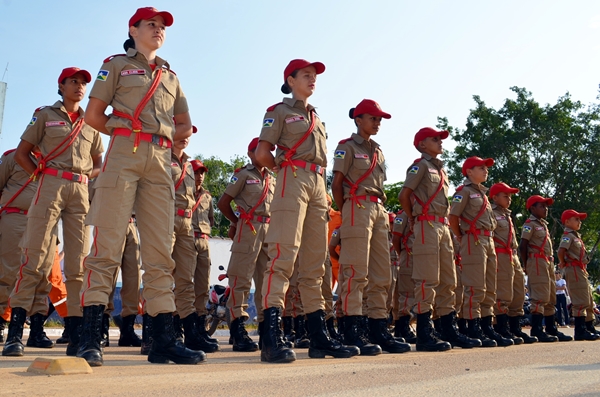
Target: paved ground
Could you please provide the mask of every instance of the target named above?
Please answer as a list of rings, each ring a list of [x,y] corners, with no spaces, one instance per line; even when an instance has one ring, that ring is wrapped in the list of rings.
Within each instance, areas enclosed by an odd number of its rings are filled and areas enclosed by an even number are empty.
[[[0,395],[119,396],[171,396],[188,395],[219,396],[393,396],[403,395],[420,396],[520,396],[600,396],[600,342],[572,342],[515,346],[504,348],[462,350],[458,349],[441,353],[410,352],[398,355],[385,354],[375,357],[357,357],[349,359],[308,359],[306,350],[296,350],[298,361],[290,364],[265,364],[260,362],[260,353],[233,353],[225,335],[220,337],[223,352],[210,354],[206,363],[194,366],[162,365],[149,364],[136,348],[109,347],[104,353],[105,366],[93,369],[90,375],[48,376],[28,374],[26,369],[36,356],[59,357],[65,355],[63,345],[49,350],[27,348],[25,357],[19,358],[0,357]],[[562,329],[571,335],[573,329]]]

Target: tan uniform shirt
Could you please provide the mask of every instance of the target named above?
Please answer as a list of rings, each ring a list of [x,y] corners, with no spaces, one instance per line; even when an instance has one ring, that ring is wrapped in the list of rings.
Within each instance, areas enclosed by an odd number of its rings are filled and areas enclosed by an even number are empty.
[[[386,181],[385,160],[384,156],[378,144],[372,140],[367,141],[355,133],[348,139],[342,140],[338,145],[335,151],[333,171],[341,172],[345,177],[343,184],[344,194],[345,199],[350,198],[350,194],[351,184],[355,183],[366,174],[371,166],[375,152],[377,155],[377,162],[372,171],[359,185],[355,193],[356,196],[368,195],[377,196],[384,202],[386,198],[383,188],[384,181]]]
[[[543,219],[539,219],[532,215],[527,220],[523,226],[521,236],[522,239],[528,240],[530,248],[528,252],[529,254],[541,252],[537,247],[542,248],[542,252],[546,257],[551,258],[553,254],[552,244],[547,227],[547,221]],[[546,241],[544,245],[544,240]]]
[[[420,199],[422,203],[426,203],[436,192],[443,179],[443,186],[441,190],[431,202],[427,213],[443,217],[448,216],[449,210],[448,195],[449,185],[448,180],[443,169],[443,162],[427,154],[423,153],[421,158],[416,161],[408,168],[404,186],[413,190],[413,194]],[[418,201],[413,200],[412,215],[415,216],[423,214],[423,210],[422,206]]]
[[[582,262],[584,264],[589,264],[589,258],[587,253],[585,249],[585,246],[578,232],[575,231],[569,228],[565,228],[565,231],[562,238],[560,243],[559,248],[563,248],[567,250],[565,260],[565,262],[570,263],[574,261],[578,262]]]
[[[265,185],[265,178],[268,178],[268,192],[263,203],[258,206],[253,215],[260,216],[270,217],[270,206],[274,191],[274,178],[265,171],[264,175],[255,167],[251,164],[247,164],[246,166],[237,170],[231,178],[230,182],[224,193],[234,198],[234,201],[238,209],[241,208],[247,213],[257,204],[263,193]]]
[[[99,72],[89,97],[96,98],[111,106],[116,110],[127,114],[132,115],[148,91],[159,68],[163,69],[160,83],[156,91],[144,108],[140,116],[143,127],[143,132],[159,135],[172,140],[175,133],[173,116],[189,112],[188,104],[177,77],[170,69],[168,62],[156,56],[156,68],[153,72],[145,56],[134,49],[129,49],[126,56],[116,56],[106,61]],[[106,127],[111,135],[115,128],[121,128],[132,129],[132,122],[128,119],[111,115]]]
[[[494,231],[494,240],[498,240],[502,242],[502,245],[499,244],[495,245],[499,248],[507,248],[514,249],[518,248],[517,236],[512,223],[510,216],[511,212],[509,209],[505,209],[495,204],[492,204],[493,213],[497,223],[497,227]],[[512,236],[511,241],[508,243],[509,231]]]
[[[44,158],[65,140],[72,131],[73,125],[69,116],[61,101],[57,101],[54,105],[38,108],[34,113],[33,117],[21,138],[23,140],[33,145],[38,146],[41,153]],[[54,159],[46,162],[46,168],[50,168],[69,171],[90,176],[93,169],[93,162],[92,157],[102,154],[104,150],[100,136],[98,132],[86,124],[84,125],[75,141],[62,152],[67,142],[54,152],[52,156],[63,152]],[[80,118],[84,117],[84,111],[80,106],[79,110]]]
[[[413,232],[411,232],[408,217],[405,211],[399,212],[394,220],[393,233],[399,235],[402,239],[401,246],[401,250],[411,249],[415,237]],[[405,237],[408,236],[408,238]]]
[[[195,179],[192,166],[188,161],[189,157],[187,154],[183,153],[181,160],[172,152],[171,161],[171,173],[174,185],[177,185],[182,175],[182,170],[185,164],[185,175],[179,186],[175,191],[175,209],[191,210],[195,203],[195,199],[194,195],[195,189]]]
[[[333,231],[329,244],[329,248],[331,251],[331,249],[339,246],[341,242],[340,228],[338,227]]]
[[[14,160],[15,150],[5,152],[0,159],[0,207],[4,207],[9,200],[14,196],[29,179],[29,174]],[[37,190],[38,181],[31,181],[27,186],[9,205],[9,207],[14,207],[22,210],[27,211]],[[31,154],[31,158],[34,163],[38,163],[36,157]]]
[[[393,247],[392,239],[392,235],[393,234],[389,233],[388,240],[389,240],[390,252],[390,260],[392,265],[397,265],[398,257],[398,255]]]
[[[263,124],[260,136],[260,141],[266,141],[278,146],[275,157],[275,162],[278,166],[284,159],[285,152],[281,147],[291,149],[304,135],[310,125],[309,112],[315,108],[309,104],[306,109],[302,101],[298,101],[292,98],[283,98],[283,103],[271,111],[267,111],[264,117]],[[293,159],[303,160],[323,167],[327,166],[326,134],[324,125],[314,112],[316,118],[314,129],[308,138],[298,147]]]
[[[213,216],[213,212],[212,197],[210,193],[202,187],[200,191],[196,193],[196,200],[200,202],[197,207],[193,214],[192,219],[193,228],[195,233],[202,233],[211,236],[211,229],[210,220]]]
[[[471,228],[470,224],[461,218],[464,218],[471,222],[475,219],[485,204],[486,209],[475,222],[475,228],[492,231],[496,228],[497,223],[490,204],[485,195],[488,189],[480,184],[475,184],[466,178],[462,188],[455,193],[453,197],[450,214],[461,217],[460,224],[461,230],[467,231]]]

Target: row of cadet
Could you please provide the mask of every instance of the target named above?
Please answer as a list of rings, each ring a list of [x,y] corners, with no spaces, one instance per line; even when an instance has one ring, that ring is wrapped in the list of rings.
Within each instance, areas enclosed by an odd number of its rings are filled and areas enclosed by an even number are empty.
[[[7,184],[2,195],[2,223],[11,215],[21,215],[21,250],[10,266],[16,276],[7,304],[12,310],[3,356],[23,355],[22,336],[26,315],[36,319],[33,333],[43,340],[43,317],[47,314],[48,278],[58,218],[63,219],[64,263],[69,341],[66,353],[84,358],[92,366],[103,365],[102,323],[123,257],[124,245],[133,213],[138,229],[143,276],[143,311],[149,342],[148,362],[194,364],[206,361],[206,353],[220,349],[216,341],[208,338],[202,319],[208,292],[207,252],[210,217],[204,225],[193,220],[206,203],[210,211],[210,196],[196,187],[207,169],[183,153],[193,132],[186,96],[169,64],[155,54],[165,40],[165,28],[173,24],[172,14],[148,7],[138,9],[129,20],[125,53],[107,58],[97,75],[85,114],[79,106],[92,75],[78,68],[66,68],[57,81],[62,101],[36,110],[13,155],[21,183]],[[328,212],[325,176],[327,151],[325,127],[308,99],[316,89],[317,76],[326,71],[323,63],[294,59],[284,68],[282,93],[292,95],[266,109],[259,138],[252,141],[247,151],[252,163],[235,172],[217,207],[231,222],[232,253],[229,267],[231,330],[235,350],[256,350],[245,329],[245,306],[252,277],[256,283],[261,361],[284,364],[297,358],[282,329],[282,314],[301,301],[308,335],[308,356],[346,358],[360,354],[403,353],[411,346],[390,333],[388,326],[388,297],[392,280],[389,239],[389,217],[384,208],[385,155],[372,137],[379,133],[382,120],[391,118],[375,101],[366,99],[349,111],[357,132],[339,143],[334,153],[332,196],[341,214],[338,284],[338,329],[344,337],[336,337],[326,295]],[[423,156],[410,167],[399,198],[406,215],[398,217],[397,246],[409,259],[397,269],[404,274],[412,258],[410,285],[398,287],[398,330],[406,330],[410,312],[416,316],[416,337],[405,331],[418,350],[442,351],[450,348],[507,345],[536,339],[548,342],[571,339],[555,328],[552,247],[544,219],[551,200],[535,195],[527,201],[530,214],[518,245],[508,210],[513,189],[503,184],[493,197],[497,208],[490,207],[483,183],[492,160],[472,157],[464,163],[465,182],[448,203],[448,179],[439,158],[447,132],[424,127],[414,136],[414,146]],[[585,250],[573,223],[585,216],[572,211],[558,256],[561,262],[583,285],[581,296],[589,297],[585,268]],[[532,331],[528,338],[519,328],[524,289],[517,251],[525,263],[532,306]],[[597,339],[596,331],[585,322],[589,303],[583,297],[576,307],[576,339]],[[112,137],[104,160],[99,131]],[[291,280],[295,277],[296,298],[286,305]],[[88,180],[94,179],[94,198],[89,205]],[[88,226],[94,226],[90,252]],[[452,230],[460,257],[456,262]],[[183,326],[183,343],[175,329]],[[437,332],[432,319],[440,319]]]

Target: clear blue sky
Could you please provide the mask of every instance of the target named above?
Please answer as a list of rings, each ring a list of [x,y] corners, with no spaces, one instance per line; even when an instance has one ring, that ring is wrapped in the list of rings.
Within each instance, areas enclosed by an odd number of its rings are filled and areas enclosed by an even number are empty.
[[[1,151],[15,147],[35,108],[57,101],[57,77],[63,67],[76,66],[89,70],[94,77],[106,56],[123,52],[122,45],[127,36],[127,21],[137,8],[150,5],[173,13],[174,25],[167,29],[166,43],[157,54],[168,60],[179,77],[190,104],[192,120],[199,130],[190,143],[188,154],[215,155],[223,159],[245,154],[247,142],[259,133],[265,108],[281,100],[282,71],[291,58],[302,58],[325,63],[327,70],[318,80],[316,93],[310,100],[326,123],[329,136],[328,147],[331,157],[338,141],[350,135],[355,129],[347,111],[364,98],[375,99],[393,118],[384,121],[377,138],[388,160],[388,184],[404,179],[406,169],[418,154],[412,146],[413,135],[420,127],[436,125],[436,116],[448,116],[451,125],[463,128],[472,103],[472,95],[478,94],[490,105],[499,106],[510,93],[509,86],[522,86],[533,92],[534,98],[542,103],[552,103],[567,91],[586,104],[595,100],[600,80],[600,2],[596,1],[375,1],[167,1],[141,2],[129,0],[90,2],[0,0],[0,79],[6,64],[10,63],[4,81],[9,84],[0,145]]]

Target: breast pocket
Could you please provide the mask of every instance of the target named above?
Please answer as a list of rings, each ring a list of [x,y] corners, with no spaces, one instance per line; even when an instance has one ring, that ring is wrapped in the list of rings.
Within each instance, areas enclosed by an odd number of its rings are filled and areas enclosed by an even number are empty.
[[[66,126],[54,126],[46,127],[44,133],[44,146],[52,150],[65,140],[65,138],[70,134],[71,130],[70,126],[64,125]]]
[[[157,92],[157,97],[160,101],[160,107],[163,111],[167,112],[172,113],[175,101],[177,90],[177,82],[170,79],[163,78]]]
[[[84,127],[80,134],[78,141],[78,151],[81,158],[89,158],[91,153],[91,149],[94,137],[94,134],[88,129]]]
[[[286,124],[286,131],[290,133],[295,135],[302,134],[306,133],[309,127],[309,124],[307,120],[301,120],[299,121],[295,121],[288,124]],[[301,117],[297,115],[287,115],[285,120],[296,117]]]

